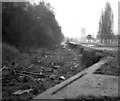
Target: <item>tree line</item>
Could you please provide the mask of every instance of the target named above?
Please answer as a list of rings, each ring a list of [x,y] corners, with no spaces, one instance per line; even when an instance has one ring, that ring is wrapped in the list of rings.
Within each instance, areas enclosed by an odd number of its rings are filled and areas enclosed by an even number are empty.
[[[3,2],[2,5],[2,42],[4,42],[8,43],[17,47],[50,47],[58,44],[63,40],[64,36],[61,31],[61,28],[58,23],[56,19],[55,20],[55,15],[52,7],[49,3],[45,3],[44,1],[40,2],[38,3],[40,4],[32,4],[28,2]]]
[[[97,37],[99,39],[100,43],[109,43],[114,42],[119,40],[117,40],[119,36],[120,35],[115,35],[115,33],[113,31],[113,25],[114,23],[113,18],[114,18],[111,6],[109,2],[107,2],[106,5],[105,10],[101,12],[101,16],[99,22],[99,27]]]

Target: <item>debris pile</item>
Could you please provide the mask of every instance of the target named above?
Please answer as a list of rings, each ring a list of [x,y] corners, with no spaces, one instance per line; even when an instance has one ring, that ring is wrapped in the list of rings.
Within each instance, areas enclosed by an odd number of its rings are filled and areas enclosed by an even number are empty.
[[[35,52],[34,52],[29,55],[23,54],[23,59],[16,63],[14,61],[6,65],[4,61],[4,63],[0,72],[2,72],[2,96],[4,100],[12,100],[16,101],[21,100],[29,101],[33,98],[39,94],[52,87],[75,75],[81,71],[84,70],[84,66],[85,65],[81,64],[86,62],[90,63],[92,58],[96,53],[96,56],[101,56],[102,57],[103,52],[91,53],[88,52],[88,55],[81,46],[76,46],[75,44],[76,50],[72,49],[60,47],[57,47],[53,50],[46,49],[41,48]],[[74,45],[71,45],[72,48],[74,48]],[[93,64],[92,62],[91,66]]]
[[[24,54],[24,60],[21,61],[17,63],[13,61],[8,65],[3,65],[1,70],[0,70],[2,73],[2,92],[3,90],[2,96],[4,100],[15,100],[13,101],[23,100],[23,99],[27,101],[28,99],[28,101],[37,95],[54,86],[62,82],[67,79],[76,74],[82,70],[82,68],[80,64],[80,59],[79,55],[75,55],[78,53],[76,53],[72,50],[68,51],[69,50],[59,47],[57,47],[59,48],[54,50],[40,49],[35,53],[29,56]]]

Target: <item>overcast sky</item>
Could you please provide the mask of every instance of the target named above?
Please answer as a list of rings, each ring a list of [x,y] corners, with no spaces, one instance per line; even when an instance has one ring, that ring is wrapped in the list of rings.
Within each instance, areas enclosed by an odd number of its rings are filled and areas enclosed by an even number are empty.
[[[55,11],[56,18],[58,22],[62,28],[62,31],[65,36],[71,37],[75,37],[79,38],[81,34],[81,28],[86,28],[86,34],[89,34],[96,35],[97,31],[98,31],[98,27],[99,19],[101,15],[101,11],[104,10],[106,2],[110,2],[113,11],[114,17],[114,32],[118,33],[118,1],[120,0],[43,0],[49,2],[52,6],[54,9],[54,13]],[[31,0],[34,1],[41,1],[39,0]]]

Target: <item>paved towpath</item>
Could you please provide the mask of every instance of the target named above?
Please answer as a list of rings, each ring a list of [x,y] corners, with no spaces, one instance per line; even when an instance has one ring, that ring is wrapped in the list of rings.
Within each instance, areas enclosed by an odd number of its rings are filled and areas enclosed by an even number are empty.
[[[103,50],[114,51],[118,51],[118,47],[96,47],[93,45],[88,45],[82,44],[84,47],[93,49],[98,50]]]
[[[112,57],[109,57],[105,59],[84,70],[76,75],[65,81],[60,84],[56,85],[56,86],[49,89],[36,97],[34,98],[38,100],[39,99],[78,99],[82,96],[94,96],[98,97],[102,96],[117,97],[118,97],[118,77],[116,76],[110,76],[106,75],[94,74],[94,72],[110,59]]]

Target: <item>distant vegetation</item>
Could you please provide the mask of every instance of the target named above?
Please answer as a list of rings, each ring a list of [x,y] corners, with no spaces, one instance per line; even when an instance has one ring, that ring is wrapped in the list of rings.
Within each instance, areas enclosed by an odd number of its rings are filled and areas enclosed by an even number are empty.
[[[108,3],[107,1],[106,6],[104,11],[102,11],[101,16],[99,23],[99,29],[97,37],[100,41],[102,43],[109,43],[117,40],[118,36],[114,34],[113,29],[113,22],[114,24],[113,18],[114,18],[111,6],[109,2]]]
[[[50,47],[54,45],[60,44],[64,37],[61,31],[61,28],[55,18],[55,13],[54,15],[53,9],[49,3],[46,3],[42,1],[38,5],[34,4],[33,5],[28,2],[3,2],[2,5],[2,42],[5,42],[10,44],[18,48],[22,48],[22,49],[26,48],[35,47]]]
[[[95,40],[92,36],[93,35],[88,34],[86,37],[86,40],[87,38],[88,42],[92,42],[90,41]]]

